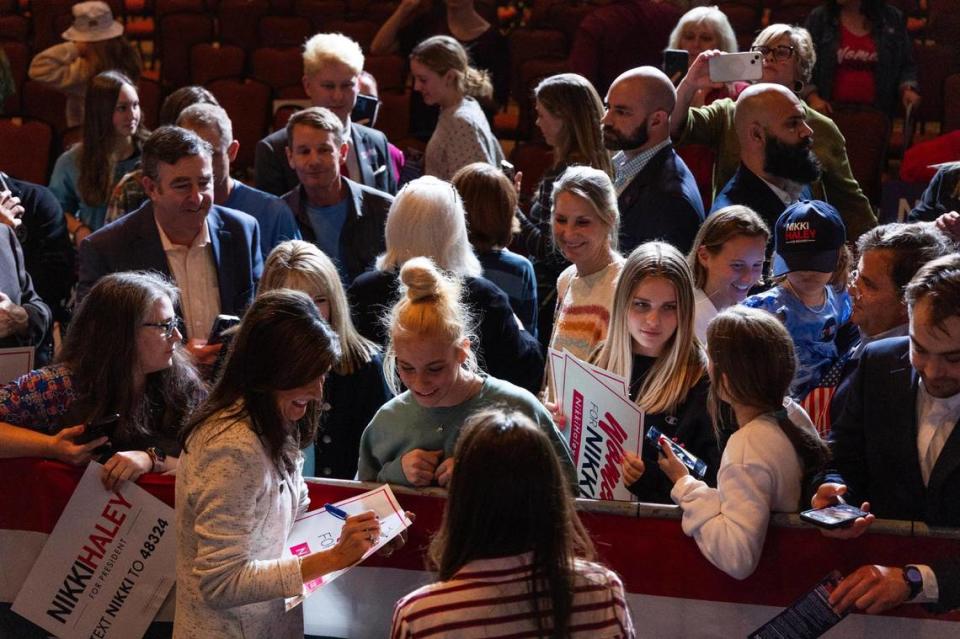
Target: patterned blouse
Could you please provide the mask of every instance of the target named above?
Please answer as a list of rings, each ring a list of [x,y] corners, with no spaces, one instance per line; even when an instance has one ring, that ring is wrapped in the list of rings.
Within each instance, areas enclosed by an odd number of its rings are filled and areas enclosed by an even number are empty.
[[[42,432],[51,433],[58,431],[62,426],[61,418],[69,411],[77,398],[72,371],[66,365],[56,364],[32,371],[5,385],[0,388],[0,421]]]

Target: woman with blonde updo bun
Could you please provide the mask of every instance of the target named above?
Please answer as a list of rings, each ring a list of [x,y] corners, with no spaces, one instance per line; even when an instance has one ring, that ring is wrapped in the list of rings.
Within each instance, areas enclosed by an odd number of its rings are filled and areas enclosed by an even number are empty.
[[[389,340],[384,365],[387,381],[398,394],[379,410],[361,437],[358,476],[360,480],[414,486],[448,485],[453,467],[453,450],[462,425],[472,415],[493,405],[511,408],[527,416],[549,436],[562,463],[571,470],[570,455],[549,414],[531,393],[508,382],[486,375],[479,370],[472,348],[472,316],[460,301],[461,281],[439,270],[429,258],[417,257],[407,261],[400,270],[401,296],[386,319]]]

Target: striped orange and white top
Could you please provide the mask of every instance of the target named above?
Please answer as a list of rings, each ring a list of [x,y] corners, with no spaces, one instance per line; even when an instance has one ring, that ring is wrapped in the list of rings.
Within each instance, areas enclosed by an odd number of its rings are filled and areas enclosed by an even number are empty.
[[[532,605],[533,597],[530,587],[532,553],[471,561],[449,580],[425,586],[405,596],[396,603],[391,634],[392,639],[413,639],[455,637],[459,639],[489,638],[512,639],[540,637]],[[588,637],[596,639],[631,639],[636,636],[620,578],[613,572],[598,564],[577,560],[575,567],[573,606],[569,625],[571,637]],[[549,603],[544,603],[539,615],[546,617],[549,613]]]

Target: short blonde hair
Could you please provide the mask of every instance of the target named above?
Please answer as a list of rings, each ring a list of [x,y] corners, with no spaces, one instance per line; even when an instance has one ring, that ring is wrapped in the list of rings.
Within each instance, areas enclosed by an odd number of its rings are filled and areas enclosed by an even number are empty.
[[[304,73],[309,76],[320,71],[324,65],[332,61],[340,63],[350,68],[354,73],[359,75],[362,71],[364,66],[364,55],[360,46],[356,41],[340,33],[321,33],[315,35],[306,41],[303,48],[303,55]]]
[[[431,176],[424,176],[408,183],[397,195],[388,213],[384,231],[386,250],[376,261],[376,268],[381,271],[395,270],[413,257],[429,257],[441,268],[462,277],[466,276],[479,277],[484,271],[469,242],[466,224],[466,216],[461,198],[454,187],[449,183]]]
[[[610,245],[613,250],[617,250],[620,219],[616,192],[609,176],[604,171],[587,166],[575,165],[567,168],[554,182],[551,201],[553,210],[555,215],[556,199],[562,193],[568,193],[578,196],[589,203],[600,220],[608,228]],[[556,237],[553,244],[556,245]]]
[[[301,291],[313,298],[320,296],[327,297],[330,309],[329,323],[338,336],[342,357],[334,369],[338,374],[349,375],[371,360],[379,350],[374,343],[362,337],[355,328],[351,319],[350,308],[337,270],[331,259],[311,243],[300,240],[290,240],[277,245],[267,257],[259,284],[258,294],[271,290],[283,288]]]
[[[810,81],[816,61],[816,54],[811,35],[805,28],[780,23],[769,25],[758,34],[753,42],[752,46],[764,46],[784,36],[789,36],[790,44],[795,50],[795,56],[794,60],[797,73],[797,81],[807,85]]]
[[[735,33],[726,15],[716,6],[702,6],[689,9],[680,19],[670,35],[667,47],[674,49],[680,49],[679,43],[684,30],[689,24],[704,24],[714,31],[717,42],[717,49],[726,52],[738,52],[738,47]]]
[[[428,257],[416,257],[407,261],[400,270],[401,296],[385,319],[388,330],[388,343],[384,364],[384,373],[391,390],[398,395],[404,390],[397,375],[395,341],[406,336],[426,337],[441,340],[453,346],[468,340],[475,342],[471,314],[461,299],[463,285],[458,277],[443,272]],[[464,366],[475,374],[479,369],[473,349],[467,346],[468,353]]]

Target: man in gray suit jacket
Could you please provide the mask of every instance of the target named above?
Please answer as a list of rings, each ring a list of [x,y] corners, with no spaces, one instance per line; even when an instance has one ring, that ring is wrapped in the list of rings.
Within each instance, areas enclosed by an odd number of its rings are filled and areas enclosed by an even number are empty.
[[[358,183],[392,194],[397,191],[397,178],[391,160],[386,136],[380,131],[352,122],[350,117],[359,93],[359,79],[363,69],[364,57],[359,45],[351,39],[340,34],[323,33],[315,35],[305,44],[303,56],[304,66],[303,86],[313,106],[327,108],[337,115],[344,127],[348,150],[343,162],[346,176]],[[286,150],[288,144],[286,129],[281,129],[259,141],[255,153],[255,187],[280,196],[292,189],[300,182],[287,161]]]

